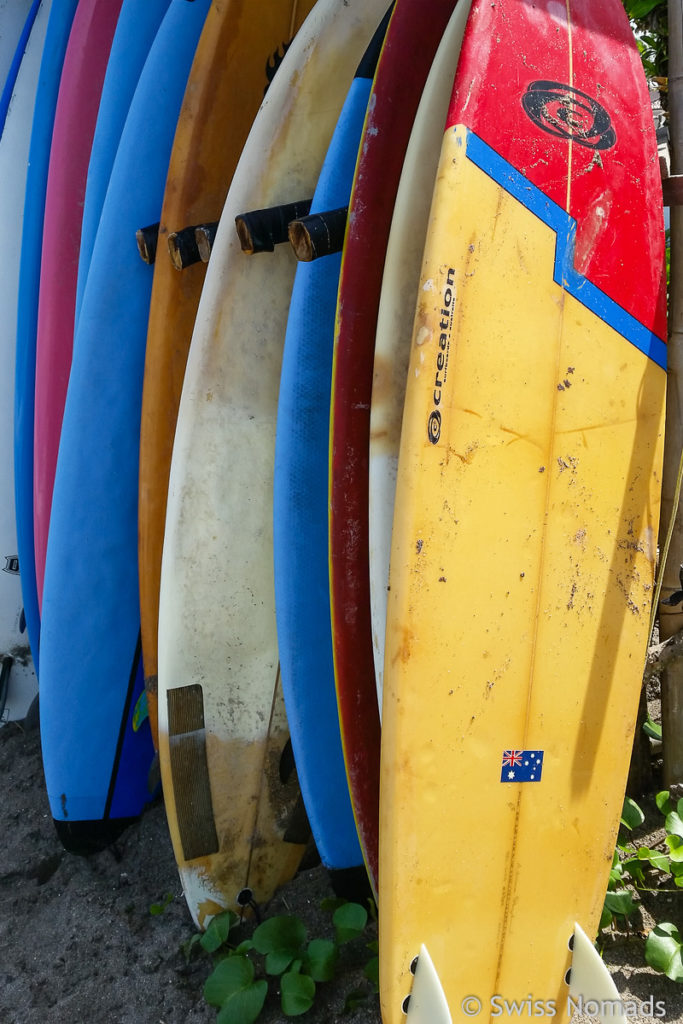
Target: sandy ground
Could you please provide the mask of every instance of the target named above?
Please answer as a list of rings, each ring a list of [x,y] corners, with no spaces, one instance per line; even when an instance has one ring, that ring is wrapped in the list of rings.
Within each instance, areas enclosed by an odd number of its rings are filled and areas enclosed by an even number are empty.
[[[112,849],[85,860],[64,852],[54,830],[44,788],[38,732],[12,724],[0,729],[0,769],[4,782],[0,813],[0,1024],[198,1024],[215,1021],[217,1012],[203,1001],[202,987],[211,965],[203,952],[188,963],[183,948],[195,931],[183,899],[161,802],[154,804]],[[652,997],[666,1006],[664,1017],[640,1013],[631,1019],[683,1021],[683,987],[649,970],[642,959],[642,937],[617,935],[606,944],[605,956],[620,991],[640,1005]],[[344,1013],[347,995],[365,984],[361,970],[367,958],[365,943],[373,938],[372,927],[366,936],[343,948],[337,979],[321,986],[313,1009],[299,1019],[330,1024],[380,1024],[378,1001],[372,992],[356,1010]],[[306,923],[310,937],[331,936],[330,916],[319,904],[332,893],[325,871],[318,867],[303,871],[277,894],[268,912],[298,914]],[[655,917],[675,921],[683,932],[683,893],[659,895]],[[274,990],[260,1018],[266,1024],[285,1021]],[[163,902],[169,893],[174,897],[161,915],[150,914],[151,905]]]

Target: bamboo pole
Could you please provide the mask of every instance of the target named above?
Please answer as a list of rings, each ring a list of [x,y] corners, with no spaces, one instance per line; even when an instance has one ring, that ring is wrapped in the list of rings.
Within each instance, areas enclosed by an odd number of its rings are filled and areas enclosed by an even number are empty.
[[[675,205],[670,208],[671,224],[671,263],[669,313],[668,386],[667,398],[661,536],[665,533],[671,518],[683,442],[683,207]],[[663,783],[667,787],[683,782],[683,661],[672,663],[662,674]],[[668,94],[669,98],[671,158],[671,175],[683,174],[683,0],[668,0],[669,54]],[[683,563],[683,511],[679,506],[664,574],[659,610],[660,642],[683,630],[683,600],[671,605],[666,603],[674,593],[681,591],[680,568]]]

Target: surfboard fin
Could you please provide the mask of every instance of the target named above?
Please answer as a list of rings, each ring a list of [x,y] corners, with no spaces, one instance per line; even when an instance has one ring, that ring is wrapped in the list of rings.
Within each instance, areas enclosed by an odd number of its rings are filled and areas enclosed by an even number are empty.
[[[574,1004],[585,1005],[591,1001],[590,1015],[597,1018],[603,1024],[628,1024],[622,1001],[611,974],[595,947],[579,924],[576,922],[572,945],[573,955],[569,981],[569,995]]]
[[[438,975],[427,949],[423,944],[420,951],[414,973],[414,980],[411,993],[403,1007],[407,1010],[406,1018],[407,1024],[453,1024],[447,1001]]]
[[[576,924],[572,942],[573,959],[569,975],[569,995],[574,1005],[588,1007],[586,1011],[605,1024],[628,1024],[624,1006],[613,979],[606,965],[580,925]],[[423,944],[414,971],[415,977],[411,993],[404,1005],[407,1024],[452,1024],[452,1019],[446,998],[437,972],[426,948]]]

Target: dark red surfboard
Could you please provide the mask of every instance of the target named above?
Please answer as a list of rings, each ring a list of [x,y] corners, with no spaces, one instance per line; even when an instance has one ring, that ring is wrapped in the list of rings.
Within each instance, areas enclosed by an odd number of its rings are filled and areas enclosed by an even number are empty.
[[[343,746],[356,819],[371,881],[377,884],[380,727],[372,640],[368,551],[368,477],[370,414],[376,326],[386,247],[401,170],[419,100],[437,47],[455,5],[455,0],[397,0],[373,83],[349,208],[337,305],[330,428],[330,565],[332,625],[335,671]]]

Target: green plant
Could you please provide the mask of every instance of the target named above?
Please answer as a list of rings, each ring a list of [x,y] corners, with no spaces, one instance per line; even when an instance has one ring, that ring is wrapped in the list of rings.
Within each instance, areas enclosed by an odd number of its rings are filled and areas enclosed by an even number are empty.
[[[230,938],[240,925],[240,919],[231,911],[215,916],[203,934],[194,935],[184,949],[188,960],[197,945],[213,957],[214,967],[204,986],[204,996],[207,1002],[218,1009],[217,1024],[253,1024],[260,1015],[269,991],[269,979],[275,979],[279,988],[281,1010],[286,1017],[295,1017],[307,1012],[313,1005],[318,985],[334,978],[340,946],[362,936],[368,921],[368,911],[361,904],[337,900],[323,902],[323,908],[332,911],[334,938],[309,938],[304,923],[295,915],[278,915],[267,919],[255,928],[252,935],[233,945]],[[365,967],[365,976],[376,986],[376,943],[368,943],[373,956]],[[358,989],[347,998],[347,1006],[356,1005],[369,994]]]
[[[600,923],[600,931],[617,923],[629,930],[631,916],[639,905],[634,897],[638,892],[647,893],[676,892],[683,887],[683,799],[674,802],[666,790],[655,795],[656,806],[664,818],[664,836],[653,849],[628,835],[645,822],[645,816],[641,808],[629,797],[625,797],[619,834]],[[683,982],[683,940],[676,926],[670,922],[662,922],[651,929],[645,940],[644,955],[647,964],[677,982]],[[665,888],[672,882],[676,889]]]
[[[149,911],[152,916],[157,916],[163,914],[174,898],[173,893],[166,893],[162,900],[163,901],[152,903],[149,908]]]
[[[660,87],[665,87],[666,83],[668,52],[667,0],[623,0],[625,9],[632,23],[645,72],[648,77],[657,79]]]

